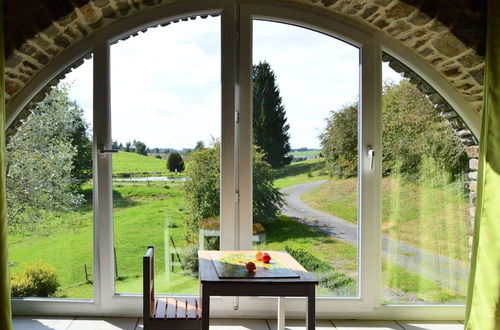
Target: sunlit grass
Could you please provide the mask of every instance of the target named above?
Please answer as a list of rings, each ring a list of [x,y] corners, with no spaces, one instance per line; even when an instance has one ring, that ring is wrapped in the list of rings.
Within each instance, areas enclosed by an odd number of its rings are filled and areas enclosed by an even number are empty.
[[[158,159],[153,157],[141,155],[133,152],[120,151],[120,152],[113,154],[112,158],[113,174],[116,175],[121,175],[125,173],[137,175],[137,174],[141,174],[146,175],[146,174],[153,175],[156,173],[161,174],[170,174],[166,166],[166,160],[162,159]]]
[[[277,170],[276,173],[277,178],[274,182],[274,186],[279,189],[294,185],[322,180],[327,180],[329,177],[325,169],[325,162],[324,158],[320,158],[297,162],[294,162],[282,169]]]

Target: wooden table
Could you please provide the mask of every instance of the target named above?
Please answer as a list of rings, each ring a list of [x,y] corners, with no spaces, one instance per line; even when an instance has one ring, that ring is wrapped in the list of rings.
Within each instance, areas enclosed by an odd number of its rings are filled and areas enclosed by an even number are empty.
[[[295,278],[220,278],[216,270],[212,261],[215,254],[229,255],[230,254],[253,254],[257,251],[213,251],[202,250],[198,251],[199,263],[200,291],[202,303],[202,330],[209,330],[210,296],[272,296],[279,297],[283,296],[296,297],[307,297],[306,325],[308,330],[315,330],[315,287],[319,282],[308,272],[293,258],[287,252],[281,251],[267,251],[273,257],[277,257],[299,276]]]

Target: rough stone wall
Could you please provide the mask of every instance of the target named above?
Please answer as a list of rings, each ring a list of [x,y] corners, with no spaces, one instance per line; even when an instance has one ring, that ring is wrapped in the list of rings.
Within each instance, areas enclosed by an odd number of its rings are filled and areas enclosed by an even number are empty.
[[[434,10],[435,5],[430,5],[428,0],[282,0],[284,2],[293,2],[312,7],[320,7],[327,12],[331,11],[380,31],[397,40],[420,55],[448,80],[464,97],[476,111],[480,112],[482,107],[483,79],[484,59],[476,52],[477,45],[467,45],[455,35],[457,23],[457,13],[449,17],[443,14],[443,10]],[[34,23],[28,24],[31,30],[23,33],[29,37],[21,43],[16,39],[12,40],[13,30],[24,22],[20,21],[12,22],[14,18],[7,9],[17,8],[15,4],[25,4],[27,0],[9,0],[6,6],[6,33],[8,46],[6,64],[6,100],[7,104],[40,70],[64,50],[83,38],[123,17],[129,16],[148,8],[183,0],[72,0],[56,0],[39,2],[23,9],[28,13],[36,9],[40,22],[32,15],[27,15]],[[478,28],[477,21],[482,16],[480,11],[467,10],[463,12],[464,18],[462,25]],[[470,40],[464,37],[466,29],[462,27],[462,40]],[[463,5],[470,2],[463,0],[456,3]],[[48,18],[51,25],[44,27]],[[438,3],[447,2],[442,0]]]

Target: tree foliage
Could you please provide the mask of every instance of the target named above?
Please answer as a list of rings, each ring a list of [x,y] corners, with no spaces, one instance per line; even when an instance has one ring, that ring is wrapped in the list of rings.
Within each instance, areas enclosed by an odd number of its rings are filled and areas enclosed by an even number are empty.
[[[183,172],[185,168],[184,161],[181,156],[178,152],[173,152],[169,154],[167,161],[167,167],[170,172]]]
[[[331,175],[345,178],[357,176],[357,161],[358,157],[357,136],[357,118],[358,108],[357,104],[350,104],[342,107],[340,110],[331,112],[331,116],[327,120],[327,125],[325,131],[320,134],[320,138],[322,146],[322,151],[326,159],[326,165]]]
[[[415,175],[419,173],[424,159],[429,156],[436,160],[437,164],[442,170],[447,171],[455,177],[462,174],[467,168],[467,157],[463,146],[447,120],[440,117],[434,109],[432,103],[408,81],[404,80],[397,85],[389,84],[384,85],[382,118],[383,124],[383,175],[389,175],[396,165],[396,161],[400,162],[398,166],[403,175]],[[357,143],[357,103],[342,107],[339,111],[333,112],[327,120],[327,125],[325,130],[320,136],[324,155],[326,156],[330,173],[335,176],[344,177],[356,177],[358,156]]]
[[[292,157],[286,155],[290,152],[289,135],[289,125],[287,122],[286,114],[277,84],[275,75],[270,66],[267,62],[261,62],[253,67],[253,71],[252,75],[253,83],[253,139],[254,143],[264,154],[264,159],[274,168],[281,168],[291,162]]]
[[[401,172],[405,174],[414,175],[421,171],[422,162],[425,157],[431,157],[437,162],[437,166],[455,176],[460,175],[467,170],[468,160],[464,147],[447,120],[440,117],[430,101],[408,81],[404,80],[397,85],[386,85],[384,89],[382,118],[384,123],[383,134],[383,173],[388,175],[395,166],[396,159],[401,159]]]
[[[135,152],[141,155],[147,155],[147,148],[146,144],[140,141],[138,141],[134,140],[133,144],[134,146]]]
[[[202,219],[215,218],[219,217],[220,207],[220,144],[216,142],[212,146],[192,152],[190,160],[187,164],[186,174],[187,180],[184,185],[185,193],[185,198],[188,206],[189,214],[186,218],[186,224],[191,238],[196,237],[199,224]],[[253,212],[255,220],[272,220],[283,204],[283,198],[281,193],[273,185],[272,167],[264,160],[264,155],[254,147],[253,160],[253,179],[254,183]]]
[[[83,201],[83,197],[78,193],[76,188],[90,178],[92,171],[91,143],[87,133],[87,125],[82,118],[82,111],[75,102],[68,99],[68,86],[60,86],[52,89],[45,99],[37,104],[28,118],[24,120],[23,124],[10,139],[6,147],[6,156],[8,219],[10,227],[31,225],[41,222],[48,213],[63,212],[71,210]]]

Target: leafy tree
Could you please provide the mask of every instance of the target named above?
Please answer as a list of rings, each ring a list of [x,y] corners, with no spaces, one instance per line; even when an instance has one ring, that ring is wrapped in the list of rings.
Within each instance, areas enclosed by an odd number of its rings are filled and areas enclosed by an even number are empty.
[[[133,151],[132,144],[129,140],[128,142],[126,142],[124,150],[126,152],[131,152]]]
[[[134,140],[134,144],[135,152],[141,155],[147,155],[147,149],[146,144],[140,141],[138,141]]]
[[[327,125],[325,131],[320,134],[320,138],[323,150],[322,151],[327,160],[326,165],[331,175],[346,178],[356,176],[357,174],[358,149],[357,144],[357,121],[358,105],[354,103],[342,107],[339,111],[332,111],[330,116],[327,120]]]
[[[205,146],[204,142],[200,140],[201,141],[197,141],[196,144],[195,148],[193,149],[196,151],[202,149],[206,148],[205,147]]]
[[[119,150],[119,145],[117,141],[115,140],[113,140],[111,145],[111,149],[115,150]]]
[[[220,206],[220,144],[216,141],[212,146],[202,149],[193,152],[187,166],[186,173],[187,180],[184,185],[185,193],[185,198],[188,205],[189,214],[185,219],[190,238],[195,239],[200,221],[207,218],[218,217]],[[255,220],[272,220],[276,215],[283,203],[283,197],[279,190],[273,186],[273,171],[271,167],[264,159],[264,154],[254,147],[253,160],[254,189],[253,202],[253,212]]]
[[[451,126],[446,120],[437,115],[430,101],[408,81],[404,80],[396,85],[384,85],[382,118],[383,122],[383,175],[389,175],[399,161],[398,168],[403,175],[416,175],[420,172],[423,159],[430,157],[436,160],[437,164],[442,170],[450,172],[455,178],[465,172],[467,168],[467,156],[459,138],[455,135]],[[357,104],[353,103],[342,108],[336,112],[332,112],[327,121],[326,129],[320,136],[324,154],[331,174],[340,177],[351,177],[357,175],[357,162],[358,158],[357,143]]]
[[[455,177],[467,171],[468,160],[464,147],[447,120],[440,117],[434,109],[432,103],[408,81],[404,80],[396,85],[387,84],[384,88],[382,120],[384,124],[383,133],[383,174],[389,174],[394,167],[397,159],[401,159],[401,173],[409,175],[416,175],[421,171],[422,161],[426,156],[432,157],[440,168],[451,173]]]
[[[167,161],[167,167],[170,172],[175,172],[175,171],[179,172],[183,172],[185,168],[184,166],[184,162],[181,156],[178,152],[173,152],[171,153],[170,153],[168,158]]]
[[[285,111],[277,84],[275,75],[270,66],[267,62],[261,62],[253,67],[253,71],[252,75],[253,83],[253,139],[254,143],[264,154],[264,159],[274,168],[281,168],[291,162],[292,157],[287,155],[290,151],[289,137],[287,119]]]
[[[82,110],[72,101],[68,97],[68,87],[64,85],[52,89],[45,99],[37,104],[28,118],[24,120],[23,124],[10,139],[6,147],[7,160],[6,167],[7,181],[6,179],[9,224],[11,228],[30,227],[42,222],[49,213],[53,214],[70,211],[83,201],[83,196],[77,193],[76,188],[90,177],[92,162],[90,140],[87,134],[87,125],[82,118]]]

